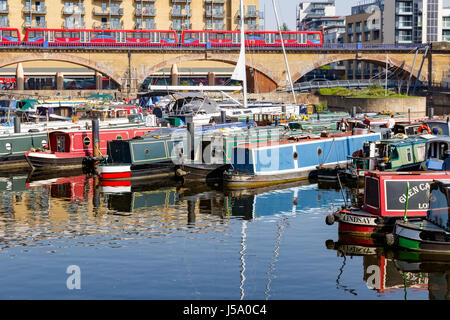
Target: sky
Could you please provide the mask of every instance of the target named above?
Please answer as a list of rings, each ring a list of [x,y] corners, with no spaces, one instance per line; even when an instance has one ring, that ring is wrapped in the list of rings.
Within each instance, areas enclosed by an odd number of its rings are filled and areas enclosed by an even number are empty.
[[[296,9],[296,5],[303,1],[299,0],[274,0],[277,5],[278,15],[281,23],[286,22],[290,30],[295,30]],[[277,30],[276,21],[273,8],[272,0],[259,0],[260,8],[265,11],[265,30]],[[336,14],[344,16],[346,15],[350,15],[351,7],[352,6],[360,2],[360,0],[336,0]],[[450,6],[450,0],[444,0],[444,6],[446,7]]]

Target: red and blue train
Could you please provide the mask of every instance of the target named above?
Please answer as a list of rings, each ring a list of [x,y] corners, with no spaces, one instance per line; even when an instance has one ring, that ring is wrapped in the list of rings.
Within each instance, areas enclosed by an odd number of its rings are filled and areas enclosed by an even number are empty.
[[[32,28],[27,29],[23,39],[21,39],[19,30],[11,28],[0,28],[0,44],[10,44],[19,43],[22,45],[47,44],[49,46],[59,46],[64,45],[71,46],[98,45],[125,46],[129,45],[136,46],[176,46],[199,47],[217,47],[236,46],[240,45],[240,31],[205,31],[188,30],[176,33],[174,30],[167,31],[157,30],[120,30],[98,29],[54,29]],[[323,37],[321,31],[305,31],[291,32],[282,32],[284,45],[287,46],[323,46]],[[246,31],[245,36],[246,46],[253,46],[276,47],[282,46],[279,32],[275,31]]]

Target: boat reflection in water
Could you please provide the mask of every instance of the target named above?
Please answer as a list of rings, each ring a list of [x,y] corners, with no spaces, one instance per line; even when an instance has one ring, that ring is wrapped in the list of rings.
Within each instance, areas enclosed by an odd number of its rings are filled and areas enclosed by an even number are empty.
[[[343,234],[339,234],[339,239],[336,243],[332,240],[326,240],[326,248],[337,251],[337,256],[342,258],[342,265],[339,271],[336,282],[337,288],[351,293],[357,295],[356,291],[342,283],[343,276],[348,259],[352,259],[355,257],[362,257],[363,261],[363,280],[369,289],[388,295],[393,294],[400,294],[406,301],[413,293],[415,294],[428,291],[428,297],[430,300],[437,299],[441,300],[446,299],[450,299],[450,258],[446,257],[436,258],[436,256],[431,257],[421,254],[404,251],[395,251],[382,247],[365,244],[361,238],[353,238]]]

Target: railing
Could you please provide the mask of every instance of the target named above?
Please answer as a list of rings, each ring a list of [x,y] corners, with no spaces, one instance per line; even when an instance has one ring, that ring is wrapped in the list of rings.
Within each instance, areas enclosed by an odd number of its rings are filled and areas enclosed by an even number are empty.
[[[136,9],[135,11],[135,15],[138,16],[155,16],[156,14],[156,9],[154,8],[144,8],[142,9]]]
[[[377,85],[383,87],[393,88],[398,89],[398,88],[405,89],[407,86],[407,80],[390,80],[386,81],[381,79],[361,80],[341,80],[327,81],[329,80],[322,81],[314,80],[306,82],[302,82],[294,84],[294,90],[301,92],[309,92],[315,90],[327,88],[333,88],[340,87],[338,88],[357,89],[366,88],[370,86]],[[414,85],[414,80],[410,84],[411,90]],[[424,84],[420,85],[424,87]]]
[[[85,13],[85,9],[84,7],[80,7],[76,6],[78,7],[64,7],[63,10],[63,14],[67,15],[78,14],[84,15]]]
[[[24,13],[41,14],[45,14],[47,13],[46,6],[44,5],[39,5],[41,6],[33,7],[24,7],[23,9]]]
[[[108,10],[96,9],[94,9],[93,12],[94,15],[109,15],[118,16],[122,16],[124,12],[122,8],[114,9],[112,8]]]

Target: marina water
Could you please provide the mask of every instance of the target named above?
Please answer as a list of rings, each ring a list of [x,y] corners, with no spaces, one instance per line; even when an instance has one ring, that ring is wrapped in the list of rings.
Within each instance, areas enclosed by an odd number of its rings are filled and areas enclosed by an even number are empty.
[[[5,176],[0,179],[0,265],[3,271],[0,283],[0,298],[6,299],[234,299],[278,300],[283,299],[449,299],[450,265],[424,271],[415,263],[402,259],[402,255],[382,248],[368,247],[353,239],[340,239],[336,224],[331,227],[325,224],[325,217],[345,203],[338,186],[304,182],[250,191],[226,191],[217,186],[182,186],[165,182],[160,186],[150,188],[135,186],[116,192],[96,186],[92,177],[80,173],[66,178],[36,177],[24,174]],[[79,270],[78,288],[70,285],[74,269]],[[344,193],[350,201],[359,189],[346,188]]]

